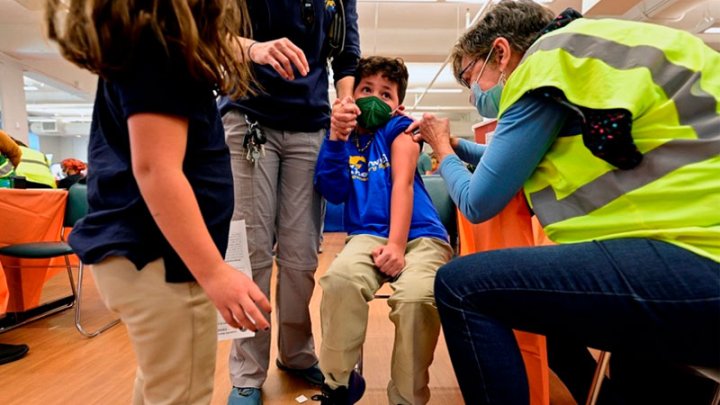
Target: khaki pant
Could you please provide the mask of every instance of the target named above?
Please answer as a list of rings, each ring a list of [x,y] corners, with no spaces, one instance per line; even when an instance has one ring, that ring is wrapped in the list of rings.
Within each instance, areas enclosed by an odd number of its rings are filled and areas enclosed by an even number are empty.
[[[332,389],[348,384],[350,373],[359,358],[368,323],[368,303],[383,283],[390,282],[393,292],[387,303],[391,306],[390,318],[395,326],[395,336],[391,365],[391,380],[388,386],[388,397],[391,404],[426,404],[431,396],[427,386],[429,379],[428,368],[432,362],[435,348],[439,334],[440,324],[433,293],[434,280],[437,269],[451,258],[452,250],[446,242],[429,238],[419,238],[408,242],[405,258],[405,267],[397,280],[391,280],[375,268],[371,254],[372,250],[386,243],[386,239],[368,235],[358,235],[349,238],[344,248],[319,282],[323,290],[321,306],[322,344],[320,354],[320,366],[326,378],[326,382]]]
[[[111,257],[92,267],[95,281],[103,301],[108,308],[119,315],[126,327],[135,352],[138,365],[132,404],[137,405],[180,404],[209,404],[212,398],[217,340],[217,319],[216,310],[200,286],[196,282],[178,283],[165,283],[165,268],[162,259],[155,260],[138,272],[133,262],[121,257]]]

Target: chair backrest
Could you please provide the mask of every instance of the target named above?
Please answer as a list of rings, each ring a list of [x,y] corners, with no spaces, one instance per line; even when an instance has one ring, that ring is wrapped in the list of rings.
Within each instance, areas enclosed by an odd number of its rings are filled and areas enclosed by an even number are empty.
[[[441,222],[445,227],[450,237],[450,242],[454,249],[457,245],[457,218],[455,205],[449,195],[444,179],[439,175],[423,175],[422,177],[425,187],[429,194],[435,207],[438,212]]]
[[[77,183],[69,188],[63,227],[73,227],[77,221],[87,215],[88,209],[87,192],[87,188],[86,184]]]

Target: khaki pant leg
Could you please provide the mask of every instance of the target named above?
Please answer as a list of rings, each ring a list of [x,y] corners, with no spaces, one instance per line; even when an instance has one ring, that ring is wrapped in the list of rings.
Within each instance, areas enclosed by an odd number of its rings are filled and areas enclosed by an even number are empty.
[[[428,369],[432,362],[440,328],[439,317],[434,299],[434,280],[437,269],[451,258],[452,250],[448,244],[439,240],[428,238],[418,238],[408,244],[405,257],[406,265],[399,278],[390,284],[394,291],[388,303],[391,307],[390,318],[395,325],[395,339],[393,349],[391,369],[391,380],[388,386],[388,397],[391,404],[426,404],[430,398]]]
[[[118,314],[127,328],[136,356],[138,367],[133,404],[147,405],[170,404],[209,404],[212,398],[217,340],[217,312],[200,286],[196,282],[176,283],[165,283],[165,267],[161,259],[151,262],[140,271],[127,259],[120,257],[111,257],[92,267],[97,286],[107,307]]]
[[[371,254],[372,250],[378,246],[385,244],[385,239],[366,235],[359,235],[348,238],[346,245],[321,279],[319,283],[323,291],[321,307],[322,342],[319,363],[325,377],[325,383],[332,389],[342,386],[347,386],[350,374],[359,358],[362,345],[365,339],[368,320],[368,304],[386,277],[376,269]]]

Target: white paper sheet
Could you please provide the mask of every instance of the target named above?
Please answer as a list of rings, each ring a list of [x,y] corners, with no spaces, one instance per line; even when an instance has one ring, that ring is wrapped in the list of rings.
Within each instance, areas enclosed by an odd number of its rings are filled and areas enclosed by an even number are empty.
[[[231,222],[229,236],[228,246],[225,257],[226,263],[245,274],[252,279],[252,274],[249,255],[246,228],[244,220],[235,220]],[[245,338],[254,336],[254,332],[246,330],[242,330],[234,328],[227,324],[218,311],[218,323],[217,328],[218,340],[223,340]]]

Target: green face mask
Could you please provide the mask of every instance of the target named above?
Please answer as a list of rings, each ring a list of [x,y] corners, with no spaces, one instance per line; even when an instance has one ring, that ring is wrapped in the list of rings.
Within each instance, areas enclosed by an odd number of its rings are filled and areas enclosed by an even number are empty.
[[[366,97],[360,98],[355,101],[361,112],[357,120],[360,127],[369,130],[375,130],[383,126],[390,120],[392,111],[389,105],[384,102],[376,96],[370,96]]]

